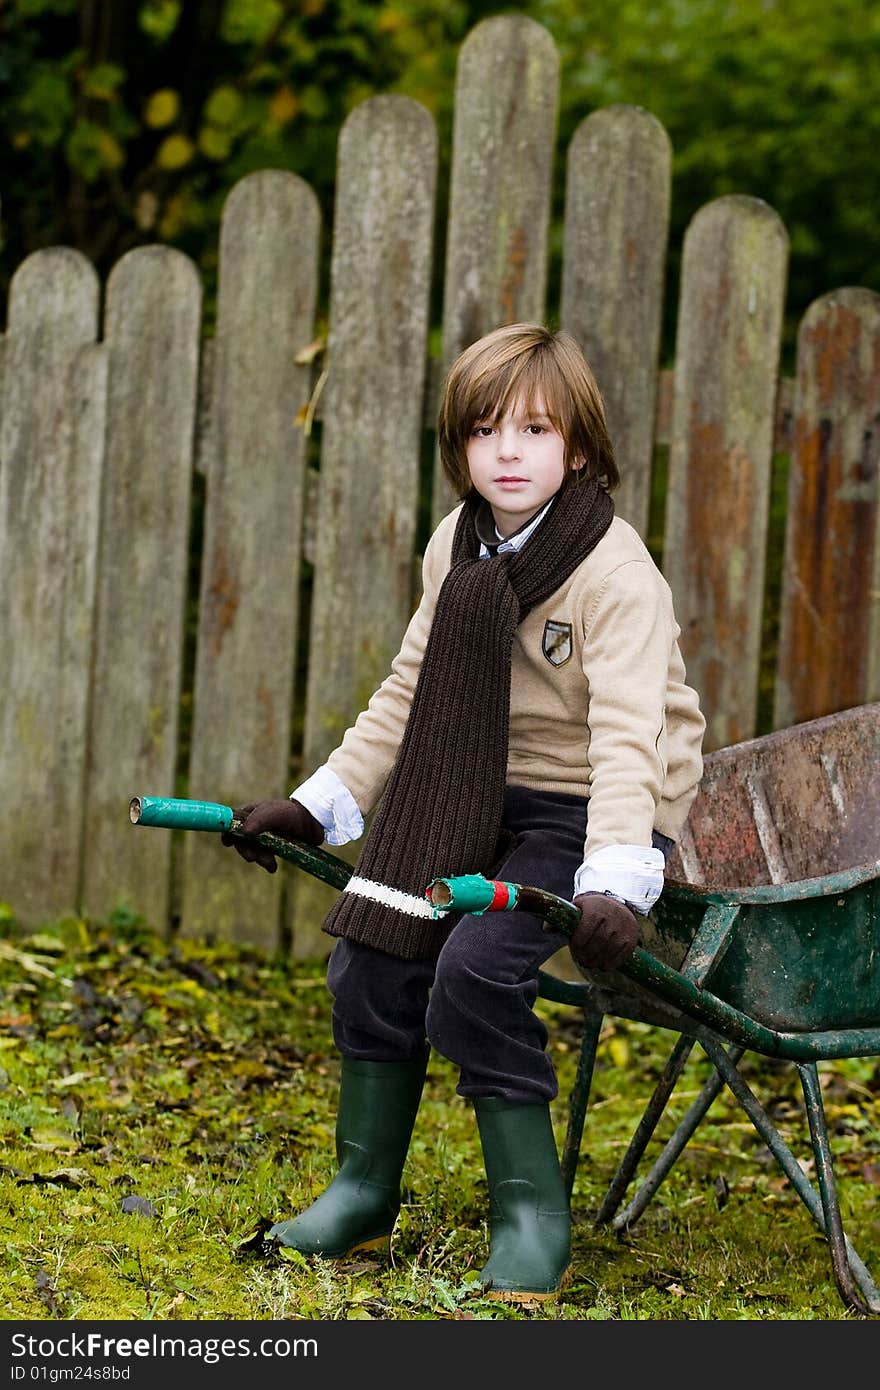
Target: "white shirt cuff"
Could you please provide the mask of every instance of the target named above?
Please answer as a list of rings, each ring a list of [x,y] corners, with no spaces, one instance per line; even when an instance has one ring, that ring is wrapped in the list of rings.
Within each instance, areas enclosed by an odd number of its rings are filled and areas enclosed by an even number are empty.
[[[341,845],[357,839],[364,833],[364,819],[356,802],[348,789],[328,766],[323,765],[290,794],[290,798],[298,801],[318,820],[324,829],[326,842],[331,845]]]
[[[589,892],[609,893],[642,915],[648,914],[663,889],[665,860],[663,854],[659,849],[630,845],[608,845],[592,853],[575,874],[574,896]]]

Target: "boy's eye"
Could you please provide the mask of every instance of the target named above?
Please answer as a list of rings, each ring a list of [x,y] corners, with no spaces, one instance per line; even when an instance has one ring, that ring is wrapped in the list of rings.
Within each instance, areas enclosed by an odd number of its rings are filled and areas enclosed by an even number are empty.
[[[488,437],[493,433],[491,425],[475,425],[472,432],[475,437],[484,438]]]
[[[527,432],[534,434],[542,434],[547,431],[545,425],[533,422],[527,426]]]

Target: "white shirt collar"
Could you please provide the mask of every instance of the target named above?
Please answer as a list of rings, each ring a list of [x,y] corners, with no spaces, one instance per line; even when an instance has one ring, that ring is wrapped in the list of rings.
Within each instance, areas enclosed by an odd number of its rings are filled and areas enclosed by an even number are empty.
[[[496,526],[495,531],[500,541],[497,554],[519,550],[535,530],[545,515],[553,500],[552,497],[528,524],[509,538],[502,538]],[[490,554],[485,544],[481,543],[479,558],[485,558]]]

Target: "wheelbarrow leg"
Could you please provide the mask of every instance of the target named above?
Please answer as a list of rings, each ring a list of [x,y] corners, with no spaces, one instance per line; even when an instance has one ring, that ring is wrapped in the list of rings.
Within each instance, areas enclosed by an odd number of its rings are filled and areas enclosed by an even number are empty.
[[[880,1293],[863,1265],[860,1279],[852,1266],[852,1257],[848,1254],[833,1169],[833,1162],[816,1063],[796,1064],[800,1074],[817,1171],[825,1233],[830,1247],[836,1283],[844,1302],[863,1315],[880,1315]],[[861,1300],[852,1282],[856,1278],[866,1301]]]
[[[631,1227],[643,1212],[693,1135],[725,1083],[717,1071],[704,1084],[695,1100],[666,1144],[630,1203],[613,1221],[613,1230],[622,1231]],[[608,1221],[616,1209],[676,1082],[682,1071],[695,1041],[693,1037],[681,1035],[623,1161],[600,1210],[598,1220]],[[731,1057],[737,1062],[745,1049],[737,1045],[731,1048]]]
[[[604,1015],[586,1006],[583,1015],[583,1029],[575,1079],[570,1093],[568,1120],[561,1162],[562,1179],[570,1202],[591,1088],[599,1037]]]
[[[607,1193],[597,1216],[597,1225],[610,1221],[619,1206],[693,1047],[695,1036],[681,1034]],[[628,1207],[614,1223],[614,1228],[619,1230],[633,1223],[648,1203],[722,1088],[723,1082],[716,1074],[707,1082]],[[740,910],[739,904],[708,906],[681,966],[681,974],[698,985],[705,983],[723,957]],[[740,1047],[736,1053],[737,1061],[744,1050]]]
[[[604,1224],[611,1220],[619,1205],[661,1117],[668,1100],[692,1050],[694,1039],[681,1034],[678,1040],[644,1112],[626,1152],[610,1184],[596,1218],[596,1224]]]
[[[863,1316],[880,1315],[880,1295],[866,1267],[843,1232],[832,1169],[830,1149],[815,1064],[796,1064],[801,1074],[822,1193],[821,1201],[794,1156],[783,1140],[764,1109],[740,1074],[733,1060],[718,1043],[701,1036],[701,1044],[770,1150],[818,1226],[829,1240],[836,1283],[845,1303]],[[853,1280],[865,1296],[860,1298],[853,1285]],[[829,1230],[836,1230],[833,1240]]]

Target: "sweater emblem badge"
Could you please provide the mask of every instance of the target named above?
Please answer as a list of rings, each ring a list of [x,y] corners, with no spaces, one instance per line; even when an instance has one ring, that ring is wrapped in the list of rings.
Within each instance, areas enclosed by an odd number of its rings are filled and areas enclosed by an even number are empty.
[[[542,651],[544,656],[551,665],[558,667],[565,663],[572,655],[572,624],[551,620],[545,622],[542,640]]]

